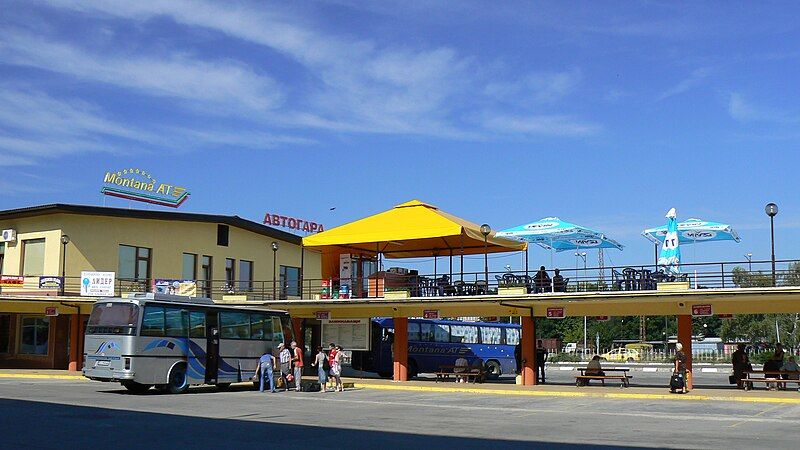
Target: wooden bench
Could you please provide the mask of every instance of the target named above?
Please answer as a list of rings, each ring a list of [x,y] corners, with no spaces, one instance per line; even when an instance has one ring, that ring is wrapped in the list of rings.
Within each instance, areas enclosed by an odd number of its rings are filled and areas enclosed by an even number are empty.
[[[602,385],[605,386],[605,380],[616,380],[621,382],[622,387],[629,387],[629,380],[633,377],[626,374],[630,369],[623,368],[605,369],[601,369],[603,375],[586,375],[587,368],[578,368],[580,375],[576,375],[576,386],[587,386],[590,380],[600,380]],[[614,371],[621,374],[613,374],[609,375],[609,373],[614,373]]]
[[[482,365],[469,366],[441,365],[435,373],[437,382],[448,380],[450,376],[461,377],[468,381],[471,380],[473,383],[478,382],[482,382],[485,380],[486,372]]]
[[[740,379],[746,391],[751,390],[754,382],[757,383],[765,383],[768,387],[770,383],[774,383],[778,386],[784,386],[788,383],[793,383],[798,385],[800,389],[800,379],[789,379],[780,378],[784,375],[792,375],[797,376],[799,372],[781,371],[773,371],[751,370],[749,371],[744,371],[745,378]],[[764,377],[752,377],[756,374],[762,374]],[[776,378],[768,378],[767,375],[772,375]]]

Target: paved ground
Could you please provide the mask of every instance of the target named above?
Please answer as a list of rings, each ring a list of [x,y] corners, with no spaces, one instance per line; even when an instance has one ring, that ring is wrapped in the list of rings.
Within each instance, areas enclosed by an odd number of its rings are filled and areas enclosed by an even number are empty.
[[[357,389],[339,393],[295,393],[261,394],[241,387],[229,392],[218,392],[212,388],[197,388],[184,395],[129,395],[117,385],[85,381],[0,378],[0,443],[2,447],[67,448],[77,447],[222,448],[372,448],[423,447],[436,448],[536,447],[559,448],[619,448],[644,447],[697,448],[797,448],[795,431],[800,424],[800,405],[702,401],[692,402],[635,399],[569,398],[482,395],[466,393],[415,392]]]

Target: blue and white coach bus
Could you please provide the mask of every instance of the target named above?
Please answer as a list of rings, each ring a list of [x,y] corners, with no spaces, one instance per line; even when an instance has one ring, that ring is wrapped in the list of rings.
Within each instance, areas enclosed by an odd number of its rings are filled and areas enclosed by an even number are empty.
[[[496,378],[503,374],[514,374],[517,370],[514,350],[516,345],[520,343],[521,325],[491,322],[467,322],[447,320],[408,319],[408,376],[413,377],[420,373],[434,373],[443,365],[453,365],[458,358],[462,356],[472,365],[483,363],[489,377]],[[394,324],[392,318],[377,318],[372,320],[372,340],[371,351],[353,351],[352,364],[354,369],[375,372],[384,377],[391,377],[393,370],[392,348],[394,339]]]
[[[95,303],[87,325],[84,349],[83,375],[93,380],[119,382],[131,392],[142,393],[154,386],[163,392],[184,393],[190,385],[209,384],[224,389],[234,382],[247,381],[255,371],[260,356],[270,349],[275,350],[278,345],[292,340],[292,331],[288,314],[284,312],[248,307],[219,305],[206,298],[192,298],[148,293],[144,294],[132,294],[126,298],[108,298]]]

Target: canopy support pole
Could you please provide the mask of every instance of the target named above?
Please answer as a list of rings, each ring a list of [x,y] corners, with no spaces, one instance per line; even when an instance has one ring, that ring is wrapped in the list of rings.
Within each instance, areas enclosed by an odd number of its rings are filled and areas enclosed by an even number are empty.
[[[378,290],[380,266],[380,245],[378,242],[376,245],[376,260],[375,285],[375,298],[378,298]]]
[[[535,328],[535,324],[533,314],[522,316],[521,321],[522,325],[520,347],[521,345],[521,352],[522,367],[520,371],[522,378],[523,385],[528,386],[532,386],[538,384],[536,369],[537,369],[536,358],[536,351],[535,347],[536,343]]]
[[[395,333],[394,336],[393,380],[399,382],[408,381],[408,318],[404,317],[394,317],[393,320]]]
[[[529,274],[529,261],[528,246],[526,246],[524,258],[525,271],[525,275],[528,276]]]
[[[301,252],[300,259],[300,270],[299,279],[300,295],[301,299],[303,298],[304,286],[304,246],[301,240],[301,244],[300,248]],[[310,289],[309,291],[309,297],[311,296]]]
[[[463,233],[460,237],[460,280],[463,284],[464,278],[464,252],[463,237]]]
[[[450,249],[449,256],[449,276],[450,280],[449,280],[452,284],[453,276],[453,253],[452,249]]]
[[[434,257],[434,279],[438,278],[437,277],[437,269],[438,255],[435,250],[433,255]]]

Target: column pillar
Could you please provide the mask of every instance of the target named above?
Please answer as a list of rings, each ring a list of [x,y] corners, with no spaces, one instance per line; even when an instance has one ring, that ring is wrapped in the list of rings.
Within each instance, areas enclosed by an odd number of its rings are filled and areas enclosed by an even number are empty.
[[[408,318],[404,317],[393,317],[394,327],[393,360],[393,381],[408,381]]]
[[[686,356],[686,365],[688,371],[692,371],[692,315],[679,315],[677,318],[678,333],[677,338],[683,347],[683,351]],[[687,389],[692,389],[692,376],[687,382]]]
[[[523,316],[521,319],[522,326],[521,341],[521,357],[523,361],[521,373],[523,386],[531,386],[537,384],[535,343],[536,339],[534,318],[530,316]]]
[[[81,371],[82,357],[80,349],[81,345],[81,323],[79,314],[70,314],[69,339],[69,358],[68,371]]]

